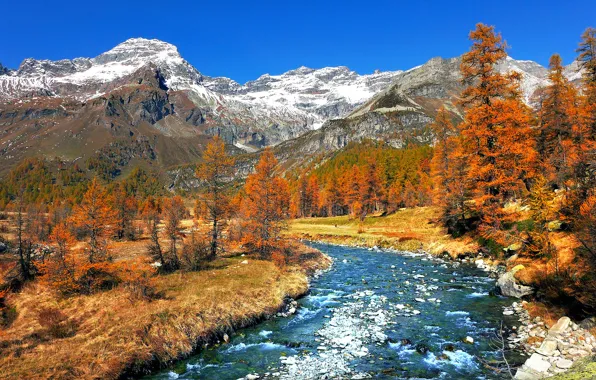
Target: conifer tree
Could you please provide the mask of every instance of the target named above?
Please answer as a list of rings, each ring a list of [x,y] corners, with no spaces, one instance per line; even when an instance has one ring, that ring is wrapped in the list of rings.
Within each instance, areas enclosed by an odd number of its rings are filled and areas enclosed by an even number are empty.
[[[92,263],[103,261],[109,259],[108,243],[117,224],[117,212],[109,205],[109,198],[105,189],[104,190],[95,177],[90,184],[87,191],[84,195],[82,200],[73,210],[72,221],[75,226],[81,229],[89,235],[89,241],[87,249],[88,261]]]
[[[573,126],[577,119],[576,115],[577,105],[577,96],[575,88],[571,85],[563,74],[563,68],[560,56],[556,54],[551,57],[549,66],[550,70],[549,75],[550,85],[545,88],[544,95],[539,111],[539,132],[537,148],[546,178],[561,187],[570,174],[569,168],[574,156],[573,133]]]
[[[244,219],[244,225],[245,235],[243,240],[248,245],[252,247],[264,257],[268,257],[278,244],[280,232],[285,226],[285,222],[288,217],[289,201],[289,191],[287,181],[275,175],[277,161],[271,149],[267,147],[263,152],[253,174],[247,177],[245,188],[246,195],[242,202],[242,215]]]
[[[170,241],[170,248],[167,256],[165,260],[165,266],[164,270],[168,271],[175,270],[180,268],[180,259],[178,253],[178,248],[177,244],[179,239],[180,229],[180,223],[187,214],[187,210],[180,196],[173,196],[175,197],[165,199],[163,203],[162,210],[163,219],[165,224],[165,232]]]
[[[463,56],[461,66],[463,81],[467,86],[462,95],[462,104],[466,107],[465,119],[459,126],[462,142],[462,152],[469,166],[466,176],[471,189],[475,205],[475,210],[481,218],[480,231],[487,237],[491,237],[503,244],[507,243],[506,235],[502,233],[514,218],[514,214],[504,212],[505,203],[520,198],[527,190],[527,181],[534,175],[536,154],[534,148],[527,143],[532,140],[533,133],[531,126],[532,121],[528,107],[523,104],[519,94],[519,74],[514,72],[506,75],[499,73],[496,69],[496,64],[506,56],[506,44],[499,35],[494,33],[494,27],[478,24],[475,30],[470,33],[470,38],[473,42],[471,50]]]
[[[210,236],[210,254],[209,259],[215,258],[217,254],[221,232],[225,225],[225,223],[231,212],[230,197],[226,191],[226,187],[233,178],[234,174],[234,158],[227,155],[225,151],[225,146],[222,139],[216,136],[207,146],[203,154],[203,161],[196,171],[196,176],[202,181],[204,188],[198,200],[200,206],[197,210],[202,210],[200,217],[208,222],[211,226],[209,234]]]

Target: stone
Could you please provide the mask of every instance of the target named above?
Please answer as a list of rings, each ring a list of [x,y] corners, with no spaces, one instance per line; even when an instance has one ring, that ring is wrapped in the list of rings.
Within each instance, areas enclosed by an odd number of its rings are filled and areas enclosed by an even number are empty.
[[[563,358],[559,358],[561,359],[558,359],[556,363],[555,363],[557,368],[564,369],[570,369],[573,364],[574,363],[570,360]]]
[[[544,356],[541,355],[537,353],[534,353],[525,363],[524,365],[530,369],[537,372],[542,373],[546,373],[551,366],[551,365],[548,361],[544,360]]]
[[[508,315],[513,315],[514,313],[514,311],[510,310],[505,310],[503,313],[503,315],[510,316]]]
[[[596,327],[596,317],[591,317],[583,320],[579,323],[579,327],[585,330],[589,330],[595,327]]]
[[[466,336],[463,340],[464,343],[470,344],[474,344],[474,339],[472,337],[468,336]]]
[[[534,293],[534,289],[531,287],[518,284],[514,276],[514,275],[519,269],[517,265],[514,269],[501,275],[497,281],[497,287],[502,295],[511,297],[520,298],[530,295]]]
[[[248,374],[246,377],[247,380],[254,380],[259,379],[259,375],[253,374]]]
[[[542,355],[547,356],[552,356],[555,352],[557,349],[557,341],[553,339],[546,339],[541,345],[537,352]]]
[[[248,264],[248,260],[245,260],[240,263],[245,265]]]
[[[570,318],[566,317],[562,317],[549,329],[548,334],[551,335],[558,335],[564,332],[569,326],[571,322]]]

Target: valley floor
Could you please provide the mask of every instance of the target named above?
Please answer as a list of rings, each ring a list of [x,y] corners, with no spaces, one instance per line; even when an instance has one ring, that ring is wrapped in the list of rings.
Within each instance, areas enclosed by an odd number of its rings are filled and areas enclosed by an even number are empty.
[[[217,259],[208,270],[184,273],[180,272],[156,277],[156,288],[165,295],[160,299],[149,301],[132,299],[126,290],[120,288],[92,295],[63,298],[57,296],[44,285],[37,281],[25,287],[21,292],[10,296],[9,304],[16,313],[16,318],[10,327],[2,331],[0,338],[0,377],[10,379],[53,378],[67,379],[98,378],[106,379],[138,374],[156,366],[184,357],[206,344],[216,343],[235,329],[249,325],[274,314],[283,306],[288,297],[296,298],[308,291],[308,273],[329,266],[330,260],[319,251],[297,244],[286,268],[283,272],[271,262],[259,260],[254,257],[241,255]],[[39,322],[39,312],[49,308],[57,309],[69,317],[68,322],[72,328],[65,338],[54,338]],[[145,252],[146,240],[114,246],[128,252]]]
[[[446,252],[455,257],[467,253],[476,253],[479,248],[478,244],[471,238],[454,239],[446,233],[444,228],[434,221],[439,219],[441,209],[434,207],[418,207],[416,208],[402,209],[393,214],[386,216],[368,216],[363,222],[346,216],[319,218],[304,218],[291,221],[287,232],[290,236],[333,243],[371,247],[375,246],[382,248],[392,247],[401,250],[415,251],[420,249],[435,254]]]

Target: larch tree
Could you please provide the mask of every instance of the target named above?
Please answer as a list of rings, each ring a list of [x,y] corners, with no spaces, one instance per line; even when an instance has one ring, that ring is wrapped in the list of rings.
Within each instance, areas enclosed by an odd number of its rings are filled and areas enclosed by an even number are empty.
[[[159,270],[164,272],[167,268],[167,265],[165,257],[159,238],[159,224],[161,223],[162,207],[161,200],[150,196],[145,201],[142,208],[141,215],[145,222],[150,238],[150,242],[148,246],[148,252],[152,259],[159,263]]]
[[[203,161],[199,166],[196,172],[196,176],[200,179],[204,187],[198,200],[199,206],[197,209],[201,211],[201,215],[197,215],[210,224],[210,254],[209,259],[215,258],[218,252],[220,235],[231,212],[230,197],[226,188],[234,176],[235,170],[234,165],[235,161],[233,157],[228,156],[225,151],[225,145],[223,141],[220,137],[216,136],[207,146],[202,156]]]
[[[170,247],[168,255],[165,259],[165,263],[164,270],[169,271],[175,270],[180,268],[180,261],[177,244],[180,237],[180,224],[188,212],[180,196],[173,196],[175,197],[165,199],[162,208],[162,215],[165,225],[165,232],[170,241]]]
[[[590,131],[591,136],[596,136],[596,28],[591,27],[586,29],[582,35],[582,39],[577,50],[578,54],[577,60],[579,63],[580,68],[584,70],[583,78],[585,99],[584,98],[585,123]]]
[[[324,189],[324,200],[323,202],[327,211],[327,216],[332,216],[341,215],[342,211],[342,196],[339,187],[339,183],[337,179],[336,175],[332,175],[326,185]]]
[[[77,273],[77,265],[72,248],[76,242],[76,239],[65,223],[59,223],[53,230],[50,236],[50,241],[52,249],[52,254],[48,260],[42,265],[44,281],[54,288],[63,293],[74,293],[78,291],[78,285],[76,281]]]
[[[452,122],[449,113],[445,108],[441,108],[437,114],[435,120],[430,126],[435,136],[436,141],[431,162],[431,175],[434,186],[433,193],[434,203],[443,208],[443,220],[451,234],[459,234],[467,229],[467,217],[469,210],[466,201],[472,198],[466,181],[467,171],[467,164],[462,155],[461,144],[461,139],[458,128]]]
[[[573,126],[577,119],[577,92],[564,75],[561,58],[557,53],[550,58],[549,66],[550,70],[549,75],[550,85],[545,89],[538,113],[539,117],[539,135],[537,141],[537,148],[545,177],[561,188],[570,175],[569,168],[574,156],[573,131]]]
[[[19,272],[19,277],[16,281],[27,281],[33,279],[36,271],[32,253],[33,249],[33,244],[30,238],[29,240],[26,232],[27,216],[25,206],[25,199],[24,197],[25,189],[21,188],[18,193],[16,204],[14,204],[15,215],[16,235],[15,250],[17,255]]]
[[[89,235],[89,240],[87,249],[88,261],[92,263],[103,261],[110,259],[109,255],[108,244],[117,225],[118,221],[116,211],[110,206],[109,197],[105,189],[99,183],[95,177],[91,182],[81,202],[75,206],[71,218],[74,226],[81,229]]]
[[[289,200],[289,191],[287,182],[281,177],[276,176],[275,171],[277,161],[271,149],[267,147],[263,152],[254,173],[248,176],[245,186],[245,196],[242,202],[242,214],[244,221],[244,243],[252,247],[264,257],[268,257],[277,246],[281,230],[285,227],[285,222],[288,218]]]
[[[429,125],[435,137],[435,142],[433,156],[431,163],[431,174],[435,185],[434,198],[435,203],[444,207],[446,199],[449,194],[450,186],[454,179],[452,173],[453,165],[452,161],[454,152],[457,147],[457,141],[455,137],[457,134],[457,129],[453,124],[448,111],[443,106],[438,112],[434,122]]]
[[[519,89],[520,74],[514,72],[503,75],[496,68],[497,63],[506,57],[506,45],[499,34],[495,34],[493,27],[478,24],[475,30],[470,33],[470,38],[473,42],[472,47],[462,58],[461,68],[463,83],[467,86],[462,94],[462,104],[466,109],[464,121],[459,125],[462,143],[462,152],[468,163],[467,177],[475,203],[475,210],[481,218],[480,231],[487,237],[493,238],[504,245],[509,240],[504,232],[507,224],[514,219],[514,215],[504,210],[505,203],[518,199],[527,192],[527,181],[534,175],[535,169],[536,152],[528,142],[533,137],[532,122],[530,111],[520,98]]]
[[[320,196],[320,192],[318,180],[315,175],[311,175],[308,180],[307,191],[310,205],[309,206],[309,216],[319,216]]]
[[[382,200],[382,193],[383,187],[380,179],[377,165],[375,161],[370,159],[364,169],[363,173],[360,178],[359,191],[360,189],[360,198],[362,207],[361,220],[368,214],[376,211],[378,203]]]
[[[583,71],[583,84],[580,111],[580,121],[575,124],[574,135],[574,141],[577,152],[577,158],[573,165],[573,177],[570,190],[566,196],[567,200],[567,212],[574,226],[574,230],[586,251],[590,253],[592,260],[596,264],[596,145],[596,28],[588,28],[582,35],[582,40],[577,50],[579,54],[577,59]]]
[[[117,183],[112,191],[111,202],[116,212],[117,221],[116,234],[118,239],[122,239],[126,238],[130,240],[135,240],[135,232],[133,223],[138,210],[138,205],[137,200],[133,197],[128,195],[123,184]]]

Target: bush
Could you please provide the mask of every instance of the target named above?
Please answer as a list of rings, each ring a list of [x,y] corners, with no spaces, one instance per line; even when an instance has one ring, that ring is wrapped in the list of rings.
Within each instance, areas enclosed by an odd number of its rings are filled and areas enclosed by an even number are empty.
[[[189,271],[195,271],[202,270],[210,260],[214,259],[214,257],[210,257],[210,248],[206,241],[198,238],[196,232],[193,232],[189,240],[185,241],[182,249],[181,260],[182,269]]]
[[[63,312],[56,308],[50,307],[46,308],[43,308],[38,314],[37,320],[41,327],[45,330],[45,334],[51,338],[57,338],[57,339],[70,337],[76,335],[77,324],[66,316]]]
[[[123,262],[118,264],[118,276],[121,281],[121,286],[128,290],[132,299],[140,299],[151,300],[161,298],[162,296],[156,289],[154,279],[156,269],[155,269],[139,260],[131,262]]]
[[[279,250],[275,250],[271,255],[271,259],[279,269],[285,270],[287,263],[286,256],[283,252]]]

